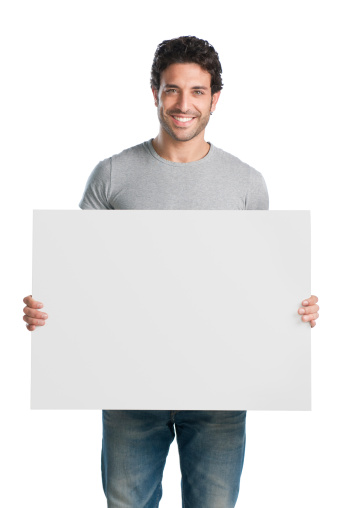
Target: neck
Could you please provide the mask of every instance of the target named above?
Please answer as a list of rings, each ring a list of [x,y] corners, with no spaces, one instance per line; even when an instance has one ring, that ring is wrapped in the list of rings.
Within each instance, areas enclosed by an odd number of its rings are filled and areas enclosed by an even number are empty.
[[[166,131],[160,129],[160,131],[156,138],[152,142],[153,147],[159,156],[167,160],[174,162],[186,163],[199,160],[206,156],[211,146],[204,140],[204,131],[194,138],[188,141],[181,141],[173,139]]]

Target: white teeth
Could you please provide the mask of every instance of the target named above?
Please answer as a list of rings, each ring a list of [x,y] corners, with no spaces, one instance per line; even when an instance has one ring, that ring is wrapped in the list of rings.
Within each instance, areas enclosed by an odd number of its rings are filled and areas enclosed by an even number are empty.
[[[193,117],[188,118],[184,117],[179,117],[173,116],[175,119],[181,122],[187,122],[193,119]]]

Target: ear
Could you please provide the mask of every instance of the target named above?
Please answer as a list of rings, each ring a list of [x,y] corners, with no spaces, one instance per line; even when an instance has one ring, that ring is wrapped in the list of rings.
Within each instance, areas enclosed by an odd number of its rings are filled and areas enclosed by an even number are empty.
[[[211,112],[214,112],[216,108],[216,105],[219,99],[221,92],[222,91],[217,91],[219,92],[214,93],[212,97],[211,110]]]
[[[156,90],[156,89],[152,87],[152,91],[155,103],[155,106],[159,105],[158,104],[158,90]]]

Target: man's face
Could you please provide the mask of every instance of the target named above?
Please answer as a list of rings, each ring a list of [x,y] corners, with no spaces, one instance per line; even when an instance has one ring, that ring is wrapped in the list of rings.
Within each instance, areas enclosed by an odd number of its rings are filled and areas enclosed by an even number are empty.
[[[220,96],[220,92],[214,93],[212,99],[211,92],[211,75],[197,64],[193,63],[184,63],[182,64],[172,64],[164,70],[161,74],[160,86],[159,91],[152,89],[155,100],[157,104],[158,118],[163,129],[174,139],[178,141],[188,141],[199,135],[203,138],[205,128],[208,123],[211,111],[215,111],[215,106]]]

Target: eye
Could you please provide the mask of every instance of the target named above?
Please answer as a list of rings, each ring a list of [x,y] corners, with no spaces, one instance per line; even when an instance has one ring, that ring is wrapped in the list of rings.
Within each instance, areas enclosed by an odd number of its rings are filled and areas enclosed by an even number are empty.
[[[199,94],[202,95],[205,93],[199,90],[196,90],[195,93],[199,95]]]
[[[170,89],[166,90],[166,93],[174,92],[177,90],[175,89]]]

